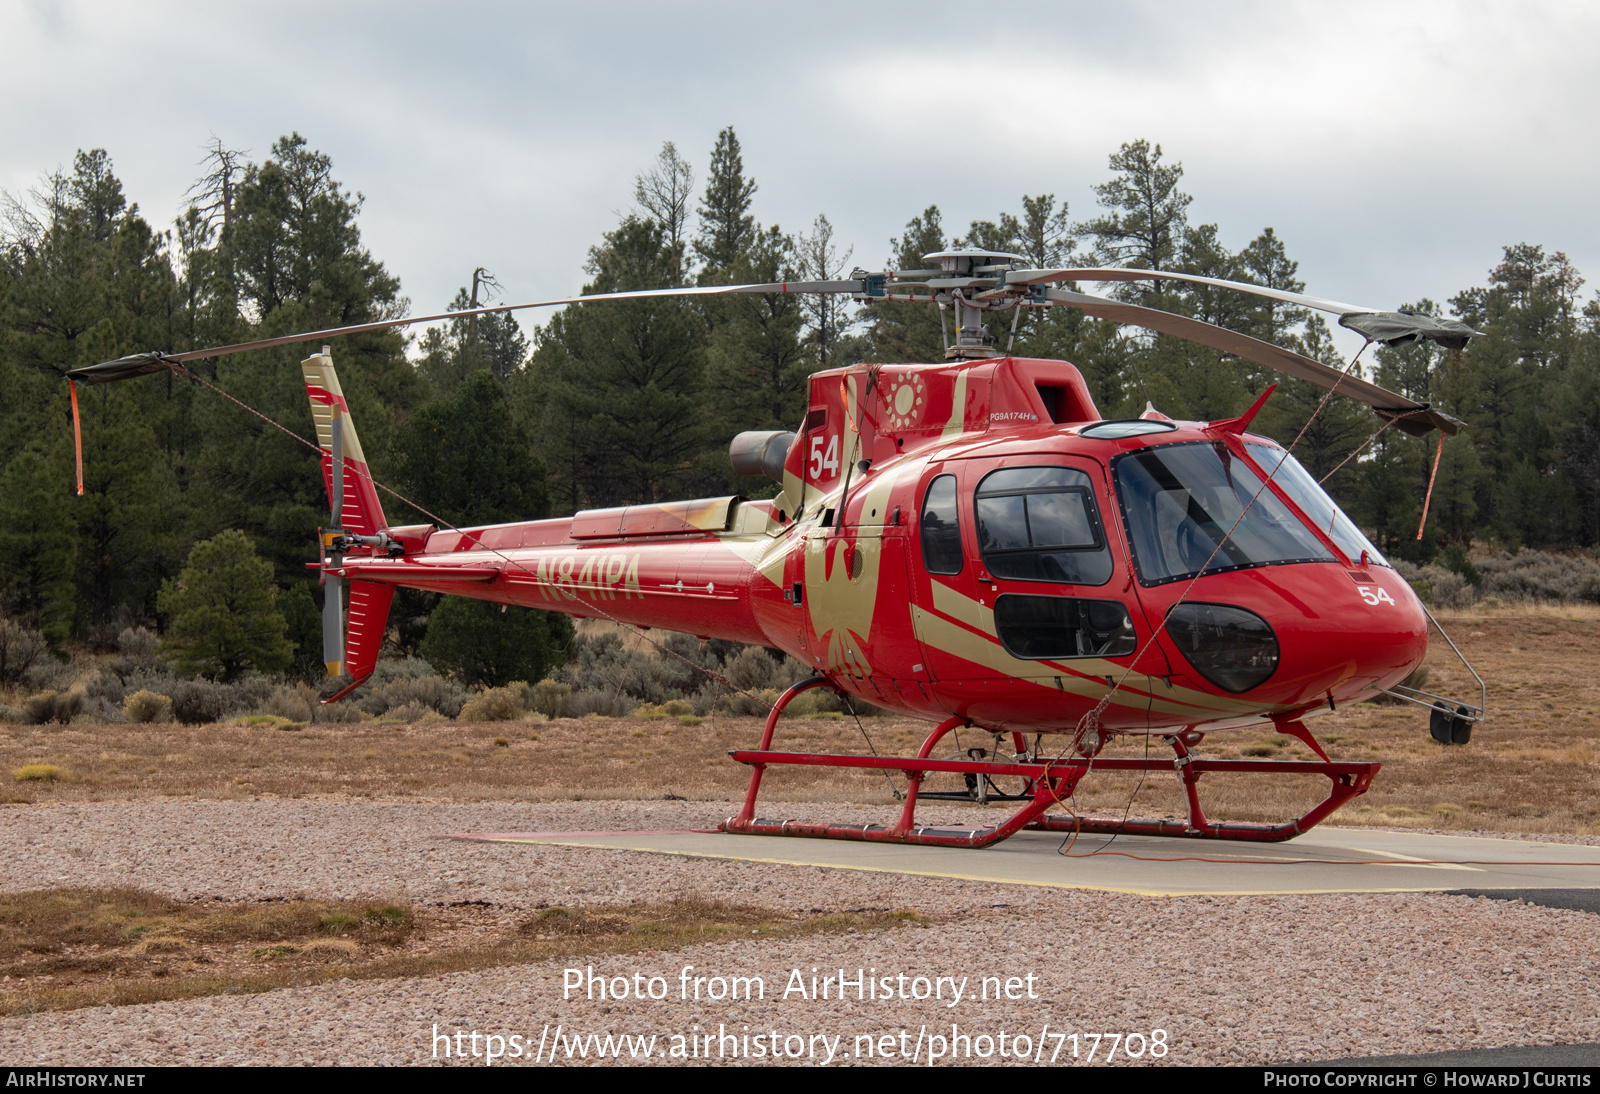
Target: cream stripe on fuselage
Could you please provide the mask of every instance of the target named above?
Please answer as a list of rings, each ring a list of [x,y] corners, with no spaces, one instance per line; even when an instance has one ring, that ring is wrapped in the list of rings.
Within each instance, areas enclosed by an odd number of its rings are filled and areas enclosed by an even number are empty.
[[[995,670],[999,675],[1028,681],[1053,690],[1057,673],[1062,677],[1062,687],[1076,694],[1097,698],[1104,693],[1104,678],[1108,675],[1119,680],[1127,666],[1102,658],[1073,659],[1069,661],[1030,661],[1012,657],[1000,643],[994,627],[993,610],[934,579],[933,586],[933,611],[914,609],[918,632],[923,642],[968,661]],[[1208,718],[1221,714],[1251,715],[1287,709],[1226,699],[1181,686],[1168,687],[1162,679],[1135,672],[1122,687],[1139,692],[1138,701],[1120,704],[1132,707],[1146,706],[1145,693],[1154,696],[1152,709],[1168,714],[1203,714]]]

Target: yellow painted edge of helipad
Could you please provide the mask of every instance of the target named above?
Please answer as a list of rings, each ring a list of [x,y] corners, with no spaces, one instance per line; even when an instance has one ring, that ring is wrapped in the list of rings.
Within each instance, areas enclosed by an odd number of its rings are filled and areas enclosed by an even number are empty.
[[[483,838],[464,836],[451,836],[447,838],[484,842],[514,843],[571,847],[592,850],[628,851],[671,856],[778,865],[850,870],[968,881],[989,884],[1016,885],[1170,898],[1213,896],[1234,897],[1252,896],[1422,893],[1441,892],[1437,887],[1412,887],[1225,890],[1167,891],[1059,882],[1003,878],[947,872],[833,863],[825,863],[643,847],[625,847],[557,839],[527,838]]]

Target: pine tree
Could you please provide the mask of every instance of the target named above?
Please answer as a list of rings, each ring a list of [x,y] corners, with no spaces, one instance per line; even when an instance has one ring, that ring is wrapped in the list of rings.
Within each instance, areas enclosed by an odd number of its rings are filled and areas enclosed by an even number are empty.
[[[74,579],[78,546],[69,489],[72,473],[68,455],[53,438],[38,438],[10,461],[0,473],[0,612],[40,631],[59,650],[70,635],[75,612]]]
[[[734,296],[719,302],[720,323],[714,329],[707,351],[706,387],[707,406],[713,408],[709,441],[712,450],[723,450],[737,432],[758,429],[795,429],[804,415],[811,367],[800,335],[807,315],[804,299],[796,294]],[[728,271],[738,283],[766,283],[797,279],[794,242],[775,226],[761,234]]]
[[[256,556],[252,543],[241,531],[231,530],[196,545],[178,577],[163,588],[159,602],[161,611],[170,620],[162,648],[175,656],[177,672],[231,681],[247,670],[274,672],[288,666],[294,649],[284,636],[287,624],[275,605],[278,590],[272,585],[272,565]]]
[[[1467,290],[1450,301],[1454,311],[1486,335],[1439,365],[1438,380],[1463,388],[1471,403],[1472,444],[1486,473],[1475,489],[1485,531],[1504,542],[1543,545],[1569,541],[1578,533],[1570,513],[1577,503],[1577,485],[1567,476],[1566,437],[1582,419],[1584,401],[1581,395],[1570,405],[1553,394],[1564,389],[1573,392],[1574,366],[1581,342],[1577,293],[1583,281],[1562,252],[1547,255],[1541,246],[1522,244],[1505,248],[1503,261],[1490,271],[1488,286]]]
[[[811,348],[813,369],[827,369],[846,362],[838,360],[841,345],[855,324],[849,301],[835,294],[809,294],[801,299],[808,318],[809,331],[806,338]],[[827,216],[820,214],[814,219],[811,234],[800,236],[795,253],[798,277],[808,280],[833,280],[843,278],[849,267],[853,247],[840,254],[834,241],[835,231]]]
[[[544,518],[549,515],[550,502],[544,465],[530,450],[528,434],[515,422],[506,392],[488,371],[479,370],[457,386],[450,398],[420,407],[397,437],[399,479],[406,484],[407,494],[429,510],[458,525],[467,526]]]
[[[91,239],[99,243],[109,242],[120,218],[127,207],[121,184],[113,173],[110,158],[104,149],[95,149],[88,153],[79,151],[75,157],[71,191],[74,203],[84,218]]]
[[[532,378],[543,417],[536,433],[555,485],[557,510],[666,500],[723,478],[705,458],[708,409],[702,390],[706,336],[702,318],[686,300],[666,298],[571,306],[557,315],[537,334]],[[674,276],[675,255],[659,224],[630,216],[591,252],[589,294],[664,287]]]
[[[1267,385],[1278,384],[1277,390],[1260,412],[1251,430],[1274,438],[1286,446],[1301,437],[1294,454],[1312,477],[1321,481],[1383,423],[1369,409],[1336,393],[1325,401],[1326,389],[1264,368],[1249,381],[1243,397],[1253,401]],[[1311,318],[1304,337],[1285,342],[1304,355],[1342,371],[1347,365],[1332,342],[1327,323],[1319,316]],[[1352,460],[1326,488],[1338,498],[1350,494],[1355,480],[1356,463]],[[1228,365],[1238,370],[1243,362],[1231,361]]]
[[[1298,264],[1289,258],[1284,244],[1272,227],[1268,227],[1237,256],[1245,280],[1264,287],[1291,293],[1304,293],[1306,286],[1298,277]],[[1274,341],[1308,320],[1310,312],[1286,303],[1256,298],[1260,316],[1257,328],[1248,332],[1269,341]]]
[[[246,168],[234,201],[233,220],[221,238],[240,279],[241,303],[264,320],[294,304],[293,318],[351,325],[378,317],[397,301],[398,283],[362,246],[356,219],[365,198],[348,192],[332,176],[331,158],[308,147],[306,140],[296,132],[275,142],[269,160]]]
[[[733,129],[729,127],[720,132],[713,150],[707,185],[699,210],[700,232],[693,244],[703,265],[700,280],[703,285],[727,281],[727,273],[751,245],[757,233],[755,221],[748,211],[757,186],[752,179],[745,177],[739,141]]]
[[[357,222],[362,197],[349,192],[334,176],[330,158],[293,133],[275,142],[268,160],[247,166],[233,194],[232,221],[216,243],[217,262],[234,273],[240,316],[232,337],[263,337],[275,333],[372,320],[404,308],[397,280],[363,247]],[[304,580],[306,546],[328,519],[328,503],[314,453],[226,402],[207,396],[196,403],[196,426],[206,438],[183,483],[200,502],[193,513],[196,537],[230,526],[249,532],[273,564],[283,586]],[[332,343],[333,356],[374,474],[382,481],[393,466],[396,422],[428,399],[431,385],[404,359],[402,335],[390,332],[341,338]],[[316,347],[294,346],[196,363],[193,370],[309,441],[313,433],[298,361]]]
[[[440,396],[449,397],[465,378],[478,370],[486,370],[503,384],[528,361],[529,343],[512,313],[502,312],[476,317],[476,324],[464,319],[451,319],[442,327],[429,327],[420,337],[418,368],[432,383]],[[466,288],[462,286],[447,306],[448,311],[463,311],[475,306]]]
[[[573,640],[572,620],[563,615],[451,596],[446,597],[432,612],[418,653],[435,667],[451,673],[468,685],[503,686],[514,681],[536,682],[564,663]]]
[[[1123,144],[1108,160],[1115,177],[1094,187],[1098,202],[1108,212],[1077,227],[1078,233],[1095,236],[1095,258],[1101,265],[1122,265],[1155,270],[1169,269],[1177,255],[1187,223],[1187,209],[1193,198],[1177,189],[1183,173],[1181,164],[1162,165],[1162,148],[1142,139]]]
[[[875,302],[862,308],[862,317],[868,325],[869,361],[885,363],[911,363],[938,362],[944,359],[945,342],[938,308],[934,304],[919,302]],[[909,221],[903,235],[890,241],[892,255],[889,264],[892,269],[921,269],[927,266],[924,255],[946,250],[941,211],[935,204]]]

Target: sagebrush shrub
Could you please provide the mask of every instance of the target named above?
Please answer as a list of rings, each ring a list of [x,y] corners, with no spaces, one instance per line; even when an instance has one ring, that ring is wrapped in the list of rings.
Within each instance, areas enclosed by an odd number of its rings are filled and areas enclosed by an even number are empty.
[[[60,692],[48,690],[25,699],[21,709],[23,724],[41,725],[53,722],[68,724],[74,716],[82,711],[84,704],[83,692],[73,691]]]
[[[170,663],[159,657],[159,638],[151,631],[143,627],[122,629],[116,640],[118,656],[109,660],[106,667],[126,683],[130,677],[170,675],[171,669]]]
[[[52,657],[47,657],[31,666],[23,675],[22,682],[31,689],[64,691],[71,685],[74,673],[71,665],[57,660]]]
[[[425,706],[449,718],[457,717],[467,697],[465,690],[458,684],[433,673],[417,674],[395,672],[375,685],[370,680],[357,704],[368,713],[381,716],[394,708],[415,703]],[[412,665],[428,668],[427,663],[416,659],[408,659]]]
[[[12,686],[22,681],[31,670],[51,659],[48,643],[40,632],[9,619],[0,617],[0,686]]]
[[[1483,592],[1509,600],[1541,599],[1570,603],[1580,601],[1600,603],[1600,561],[1589,555],[1561,555],[1525,549],[1513,555],[1505,552],[1478,565],[1483,581]]]
[[[277,687],[256,709],[261,713],[288,719],[292,722],[308,723],[312,720],[313,712],[318,697],[314,690],[304,683]]]
[[[120,706],[126,696],[126,689],[122,680],[112,672],[96,671],[85,683],[84,688],[87,699],[92,703],[97,700],[104,700],[115,706]]]
[[[172,700],[166,695],[147,690],[138,690],[127,696],[124,703],[123,712],[130,722],[145,724],[171,721],[172,715]]]
[[[1433,607],[1444,609],[1453,609],[1469,607],[1478,600],[1478,590],[1462,575],[1452,570],[1431,564],[1419,568],[1417,579],[1412,582],[1413,588],[1421,599]]]
[[[728,697],[724,705],[726,710],[733,714],[758,717],[766,717],[780,696],[780,692],[773,688],[764,688],[746,693],[735,693]],[[793,709],[793,703],[789,709]]]
[[[179,681],[171,687],[172,716],[184,724],[198,725],[215,723],[250,706],[249,698],[243,690],[232,685],[200,679]]]
[[[348,700],[330,704],[315,704],[312,709],[312,719],[313,723],[334,724],[353,724],[362,722],[362,709]]]
[[[429,715],[438,716],[436,712],[422,703],[413,702],[391,708],[384,713],[383,717],[410,724],[417,722]]]
[[[85,712],[96,721],[105,724],[120,724],[128,721],[118,705],[103,697],[99,697],[86,700]]]
[[[552,718],[564,716],[568,697],[572,691],[572,685],[546,677],[532,687],[533,696],[528,705],[530,709]]]
[[[733,687],[747,691],[773,689],[782,691],[793,682],[785,671],[786,666],[763,648],[752,646],[744,649],[727,662],[724,673]]]
[[[461,708],[459,720],[469,722],[489,722],[514,720],[521,717],[525,710],[519,695],[508,688],[491,688],[471,696]]]
[[[573,692],[568,698],[566,706],[566,717],[581,718],[591,714],[607,717],[625,717],[630,714],[637,704],[627,696],[592,689]]]

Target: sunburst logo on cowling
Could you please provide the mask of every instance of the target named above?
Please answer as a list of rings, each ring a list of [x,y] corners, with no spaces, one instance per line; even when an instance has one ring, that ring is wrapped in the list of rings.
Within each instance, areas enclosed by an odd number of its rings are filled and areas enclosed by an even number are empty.
[[[888,424],[891,430],[909,429],[921,422],[926,402],[926,386],[920,375],[912,373],[899,377],[888,385],[885,395],[888,408]]]

